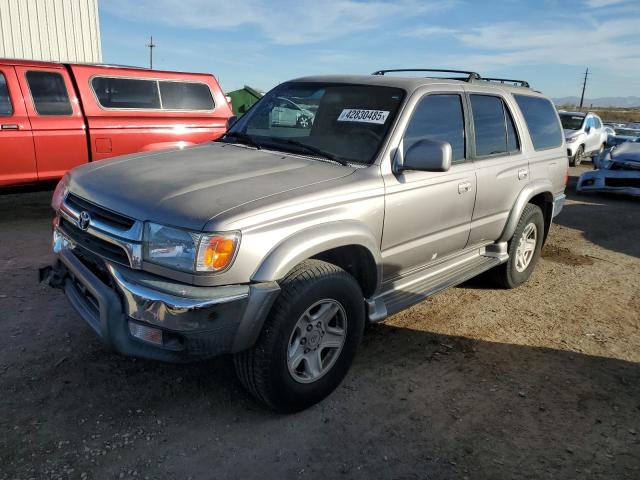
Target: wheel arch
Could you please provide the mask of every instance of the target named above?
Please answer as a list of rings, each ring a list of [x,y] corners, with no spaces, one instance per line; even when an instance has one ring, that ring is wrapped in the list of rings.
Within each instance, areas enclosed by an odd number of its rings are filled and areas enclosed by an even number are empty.
[[[544,218],[545,229],[543,239],[544,244],[551,224],[553,207],[553,202],[552,185],[550,181],[541,179],[532,182],[525,186],[518,196],[508,218],[499,241],[507,241],[512,237],[524,209],[528,203],[535,204],[541,208]]]
[[[288,237],[275,246],[265,257],[251,278],[254,282],[276,281],[280,280],[292,269],[302,261],[313,258],[329,262],[342,268],[355,277],[362,289],[365,297],[371,296],[378,288],[382,277],[382,264],[378,242],[372,232],[363,224],[351,221],[326,223],[302,230]]]

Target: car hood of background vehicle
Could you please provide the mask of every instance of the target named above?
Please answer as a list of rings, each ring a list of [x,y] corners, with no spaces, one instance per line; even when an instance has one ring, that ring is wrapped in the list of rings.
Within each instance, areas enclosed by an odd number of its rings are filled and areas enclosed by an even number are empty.
[[[88,164],[72,170],[70,185],[71,192],[103,207],[139,220],[144,220],[196,230],[201,230],[209,220],[230,209],[256,200],[318,183],[340,178],[353,173],[354,169],[317,160],[308,159],[277,152],[262,151],[229,144],[212,143],[185,149],[132,155]]]
[[[565,138],[568,138],[580,135],[582,132],[578,130],[565,129],[563,130]]]

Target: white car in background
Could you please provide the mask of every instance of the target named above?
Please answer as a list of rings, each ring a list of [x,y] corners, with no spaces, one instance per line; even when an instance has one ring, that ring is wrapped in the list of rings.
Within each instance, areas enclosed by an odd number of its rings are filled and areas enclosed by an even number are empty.
[[[588,157],[598,156],[604,150],[608,137],[601,120],[598,115],[590,112],[586,113],[582,112],[568,112],[560,111],[559,115],[563,126],[570,166],[577,166]]]
[[[278,97],[271,111],[271,124],[275,126],[281,126],[305,128],[309,128],[312,126],[315,115],[312,111],[297,104],[288,98]]]

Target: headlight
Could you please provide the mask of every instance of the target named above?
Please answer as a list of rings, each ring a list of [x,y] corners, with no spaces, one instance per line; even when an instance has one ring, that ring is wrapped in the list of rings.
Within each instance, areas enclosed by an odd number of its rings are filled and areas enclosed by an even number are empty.
[[[576,141],[577,139],[577,137],[568,137],[570,138],[566,138],[566,142],[568,143],[572,143]]]
[[[65,197],[68,192],[69,179],[69,175],[67,172],[58,183],[55,189],[52,197],[51,204],[52,208],[56,211],[58,211]]]
[[[240,237],[239,233],[235,232],[220,234],[203,234],[174,228],[152,223],[146,223],[144,237],[144,257],[151,262],[184,271],[193,272],[219,272],[228,268],[234,259]]]

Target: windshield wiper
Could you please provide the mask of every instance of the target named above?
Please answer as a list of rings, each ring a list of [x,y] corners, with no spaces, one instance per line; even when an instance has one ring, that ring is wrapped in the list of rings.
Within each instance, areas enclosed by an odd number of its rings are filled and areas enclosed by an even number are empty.
[[[345,166],[348,166],[348,162],[345,160],[331,153],[325,151],[319,148],[304,143],[296,140],[276,137],[268,137],[268,139],[274,141],[302,148],[310,152],[338,163]]]
[[[263,148],[252,136],[247,134],[243,132],[227,132],[222,138],[230,137],[234,138],[238,140],[242,143],[252,146],[259,150]]]

